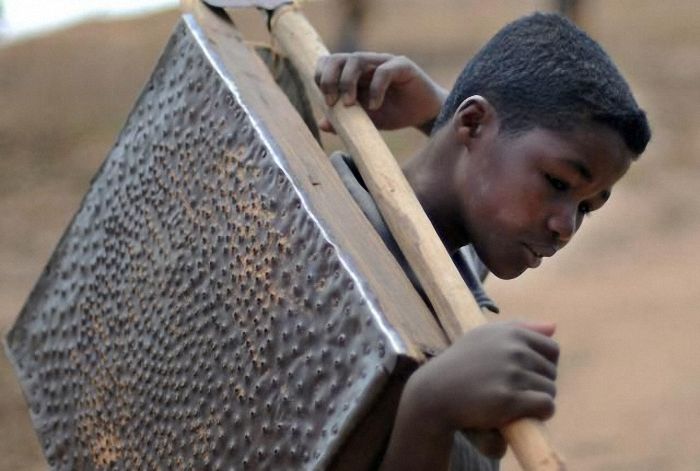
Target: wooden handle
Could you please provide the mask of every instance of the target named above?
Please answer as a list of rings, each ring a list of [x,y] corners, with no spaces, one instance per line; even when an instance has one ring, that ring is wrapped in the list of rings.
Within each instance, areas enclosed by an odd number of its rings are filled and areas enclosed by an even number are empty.
[[[285,6],[276,11],[271,22],[272,34],[300,73],[317,103],[324,108],[333,126],[351,152],[358,168],[399,246],[427,294],[443,328],[452,342],[471,329],[486,322],[476,302],[465,284],[396,161],[364,110],[360,106],[346,107],[339,101],[330,109],[326,107],[324,98],[313,80],[316,64],[320,56],[327,55],[328,51],[311,25],[294,7]],[[546,438],[543,425],[535,420],[523,419],[506,426],[502,431],[524,471],[564,470],[565,466]]]

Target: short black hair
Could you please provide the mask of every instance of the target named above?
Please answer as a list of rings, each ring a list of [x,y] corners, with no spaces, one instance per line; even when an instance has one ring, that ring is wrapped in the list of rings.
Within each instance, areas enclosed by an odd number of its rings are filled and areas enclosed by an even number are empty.
[[[643,152],[651,136],[651,132],[645,113],[637,104],[628,85],[610,58],[596,42],[564,17],[554,14],[535,13],[517,20],[505,26],[466,64],[435,122],[434,130],[440,128],[452,117],[463,100],[473,95],[481,95],[493,105],[500,117],[501,131],[515,133],[531,129],[538,126],[554,130],[570,130],[587,122],[597,122],[608,126],[620,134],[629,149],[637,156]]]

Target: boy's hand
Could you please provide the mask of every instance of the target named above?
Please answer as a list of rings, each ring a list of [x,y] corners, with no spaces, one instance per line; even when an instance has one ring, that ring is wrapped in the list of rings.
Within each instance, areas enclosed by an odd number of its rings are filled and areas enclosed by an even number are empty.
[[[413,62],[402,56],[365,52],[333,54],[321,58],[316,66],[315,80],[323,93],[328,105],[333,106],[340,98],[345,106],[350,106],[358,102],[365,109],[377,128],[389,130],[413,126],[428,134],[430,130],[428,125],[438,114],[447,95],[446,91],[438,85]],[[329,120],[325,119],[318,124],[323,131],[334,132]]]
[[[411,379],[411,388],[407,391],[415,395],[427,416],[436,418],[442,426],[452,429],[474,429],[483,430],[496,429],[518,418],[527,417],[547,419],[554,413],[556,366],[559,354],[558,344],[551,338],[555,329],[554,324],[533,324],[507,322],[487,324],[469,332],[444,352],[419,369]]]
[[[417,370],[410,378],[402,394],[390,441],[382,465],[381,470],[447,469],[455,430],[466,430],[470,433],[478,432],[475,444],[485,454],[497,457],[505,451],[503,442],[495,431],[514,420],[525,417],[547,419],[554,413],[556,366],[559,354],[558,344],[551,338],[555,329],[554,324],[537,324],[510,322],[494,322],[471,330],[442,353]]]

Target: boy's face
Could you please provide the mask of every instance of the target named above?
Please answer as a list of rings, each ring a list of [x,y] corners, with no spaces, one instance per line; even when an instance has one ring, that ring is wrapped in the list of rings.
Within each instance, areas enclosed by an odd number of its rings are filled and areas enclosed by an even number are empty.
[[[484,129],[481,137],[471,142],[457,173],[455,190],[461,203],[460,214],[468,238],[487,267],[499,278],[508,279],[516,277],[526,269],[538,267],[542,258],[551,256],[568,243],[581,225],[585,215],[600,208],[610,196],[611,188],[627,171],[634,156],[627,148],[618,133],[603,125],[590,124],[571,131],[559,132],[538,128],[513,136]]]

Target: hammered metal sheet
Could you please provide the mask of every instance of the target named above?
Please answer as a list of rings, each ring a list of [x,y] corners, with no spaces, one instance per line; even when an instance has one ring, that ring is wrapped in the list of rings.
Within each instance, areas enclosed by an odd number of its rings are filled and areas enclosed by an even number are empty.
[[[8,337],[8,349],[20,377],[48,463],[55,469],[310,469],[325,467],[362,408],[381,387],[397,358],[386,332],[378,325],[365,291],[361,291],[339,252],[308,211],[293,184],[274,159],[245,111],[208,61],[188,28],[179,24],[152,77]]]

